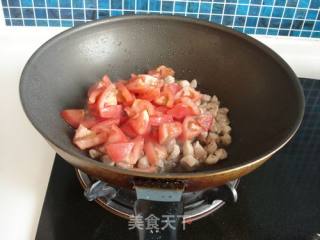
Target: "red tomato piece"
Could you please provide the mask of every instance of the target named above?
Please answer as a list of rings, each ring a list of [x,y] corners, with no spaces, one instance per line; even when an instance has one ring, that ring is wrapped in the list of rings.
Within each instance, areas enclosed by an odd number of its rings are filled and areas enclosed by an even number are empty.
[[[212,124],[213,118],[212,114],[208,113],[204,114],[202,114],[197,117],[197,121],[202,128],[206,131],[208,131],[210,128]]]
[[[164,114],[167,113],[168,109],[169,110],[171,109],[164,106],[159,106],[154,109],[156,110],[154,111],[159,112]]]
[[[139,113],[145,110],[147,110],[148,114],[151,116],[155,113],[155,109],[153,105],[149,101],[140,99],[135,99],[135,100],[132,105],[131,108],[125,108],[125,110],[129,117],[131,117],[138,114]]]
[[[94,84],[89,88],[88,93],[88,103],[91,104],[95,103],[97,98],[111,83],[110,79],[109,79],[108,75],[104,75],[101,81],[98,82]]]
[[[113,118],[120,119],[121,115],[122,117],[123,108],[122,110],[122,105],[113,105],[111,106],[105,106],[104,108],[100,109],[100,117],[105,118]]]
[[[165,87],[163,91],[160,93],[160,97],[159,97],[153,101],[156,103],[156,104],[164,106],[171,108],[173,106],[174,102],[174,96],[170,89],[169,89]]]
[[[128,123],[132,128],[138,135],[143,135],[148,131],[149,123],[149,115],[147,111],[148,110],[143,110],[143,111],[139,113],[133,117],[128,120]]]
[[[114,124],[112,125],[111,125],[109,130],[108,133],[108,137],[106,141],[108,143],[117,143],[122,142],[120,143],[128,142],[128,140],[127,136],[123,133],[121,129]]]
[[[159,143],[162,144],[167,143],[169,140],[177,138],[182,132],[182,124],[179,122],[172,122],[170,123],[164,123],[159,126]]]
[[[175,73],[173,69],[165,66],[163,65],[160,66],[155,70],[160,73],[160,77],[162,78],[166,78],[168,76],[174,76]]]
[[[91,130],[95,132],[99,132],[103,131],[108,132],[110,129],[111,125],[118,125],[120,123],[120,119],[109,119],[98,123],[93,126],[92,126]]]
[[[96,106],[99,113],[101,116],[101,112],[105,107],[106,106],[113,106],[117,105],[117,93],[114,85],[112,84],[111,84],[102,92],[97,101],[97,105]]]
[[[180,140],[182,140],[183,141],[192,139],[197,136],[203,131],[201,126],[200,126],[195,118],[196,117],[191,117],[189,116],[184,119],[182,127],[182,133],[180,136]]]
[[[183,88],[177,83],[171,83],[166,85],[169,90],[174,94],[172,95],[175,95]]]
[[[150,89],[159,88],[161,88],[163,84],[163,81],[153,76],[145,74],[141,74],[134,78],[131,78],[128,82],[126,86],[130,92],[140,94],[146,93],[150,91]]]
[[[117,162],[123,162],[121,161],[127,162],[130,156],[130,154],[134,146],[134,143],[132,142],[129,142],[125,143],[118,143],[106,144],[105,146],[106,152],[111,159],[112,161]]]
[[[138,95],[138,98],[150,101],[152,101],[160,97],[160,88],[151,88],[146,92]]]
[[[135,132],[131,126],[131,125],[128,124],[128,122],[125,122],[120,128],[124,134],[125,134],[129,137],[132,138],[136,138],[134,137],[138,136],[136,132]]]
[[[150,140],[146,140],[144,146],[144,151],[151,166],[155,166],[159,164],[159,161],[165,159],[167,155],[167,152],[165,147],[158,144],[157,143]]]
[[[134,146],[130,155],[129,163],[132,164],[136,164],[136,163],[141,156],[142,156],[144,144],[144,140],[143,137],[139,136],[132,141],[134,144]]]
[[[124,101],[123,103],[126,105],[130,106],[133,102],[135,98],[133,94],[131,94],[127,88],[123,83],[119,82],[116,84],[116,88],[117,87],[119,91],[118,91],[122,97]]]
[[[187,106],[184,104],[181,103],[177,104],[171,109],[167,111],[167,114],[173,116],[174,119],[181,120],[185,118],[186,116],[190,116],[194,114],[193,113],[191,109]]]
[[[86,127],[86,128],[90,128],[102,121],[104,120],[102,119],[101,118],[90,115],[86,115],[83,120],[82,120],[80,124]]]
[[[80,123],[84,118],[85,114],[85,111],[82,109],[66,109],[68,110],[63,110],[61,113],[61,117],[71,126],[74,128],[78,128],[78,127]]]
[[[164,115],[158,116],[154,116],[150,117],[150,125],[153,126],[158,126],[164,123],[174,122],[173,121],[173,117],[170,115],[162,114]]]
[[[88,129],[80,124],[78,129],[76,131],[73,141],[76,146],[82,150],[94,147],[104,143],[107,139],[107,134],[103,132],[97,134],[94,132]]]
[[[189,107],[192,112],[193,115],[197,115],[201,112],[200,111],[197,105],[188,97],[183,97],[179,99],[178,102],[180,102],[184,104]]]

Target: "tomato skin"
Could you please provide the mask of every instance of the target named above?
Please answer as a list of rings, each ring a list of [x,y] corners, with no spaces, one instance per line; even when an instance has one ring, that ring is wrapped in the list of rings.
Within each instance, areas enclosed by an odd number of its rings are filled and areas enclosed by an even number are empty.
[[[164,115],[158,116],[154,116],[150,117],[150,125],[153,126],[158,126],[164,123],[174,122],[173,121],[173,117],[170,115],[162,114]]]
[[[159,72],[161,78],[166,78],[168,76],[174,76],[175,73],[173,69],[165,66],[163,65],[159,66],[156,70],[158,72]]]
[[[175,101],[174,96],[170,89],[169,89],[165,87],[163,91],[160,93],[160,97],[159,97],[153,101],[158,105],[163,106],[170,108],[173,106],[174,102]]]
[[[101,131],[107,132],[109,131],[112,125],[118,125],[120,123],[120,119],[107,119],[109,120],[105,120],[98,123],[91,127],[91,130],[97,133],[98,132],[103,132]]]
[[[121,161],[127,162],[129,158],[131,152],[134,146],[134,144],[133,142],[130,142],[126,143],[114,143],[108,144],[110,143],[105,144],[105,148],[106,152],[111,159],[112,161],[117,162],[123,162]]]
[[[144,145],[144,151],[146,155],[150,165],[153,166],[155,166],[159,160],[156,154],[156,151],[155,151],[153,143],[150,141],[146,141]]]
[[[198,116],[197,117],[197,121],[200,126],[206,131],[208,131],[209,130],[211,126],[213,121],[213,117],[212,114],[208,113],[204,113],[206,114],[202,114]]]
[[[177,138],[182,132],[182,124],[179,122],[172,122],[170,123],[164,123],[159,126],[159,136],[158,134],[160,144],[163,144],[169,141],[169,140]]]
[[[138,98],[150,101],[153,101],[160,97],[160,88],[151,88],[146,92],[138,95]]]
[[[113,105],[109,106],[105,106],[104,108],[100,109],[100,117],[103,118],[113,118],[120,119],[122,114],[123,108],[122,110],[122,105]]]
[[[138,136],[132,141],[134,144],[134,146],[130,155],[129,162],[131,164],[136,164],[136,163],[141,156],[142,156],[144,144],[144,138],[140,136]]]
[[[123,143],[128,142],[128,138],[127,137],[123,132],[117,125],[113,124],[114,125],[111,125],[109,130],[107,131],[108,135],[106,142],[109,143]]]
[[[122,82],[118,82],[116,85],[116,86],[119,91],[118,91],[119,93],[122,97],[124,101],[123,102],[126,106],[130,106],[133,102],[135,98],[133,94],[131,94],[127,88]]]
[[[112,84],[110,84],[101,94],[98,99],[95,108],[96,106],[96,108],[102,118],[104,108],[107,106],[113,106],[117,105],[117,99],[115,86]]]
[[[107,139],[107,134],[103,132],[101,133],[96,134],[96,133],[88,129],[80,124],[76,131],[73,141],[73,142],[76,146],[82,150],[83,150],[97,146],[104,143]]]
[[[185,118],[182,125],[182,133],[179,138],[182,141],[190,140],[197,136],[203,131],[201,126],[200,126],[195,118],[196,117],[194,117],[189,116]]]
[[[147,111],[148,110],[144,110],[128,120],[128,123],[132,128],[138,135],[143,135],[146,133],[147,133],[149,125],[149,119],[150,121],[149,115]]]
[[[120,128],[128,137],[133,138],[137,137],[139,135],[132,129],[131,125],[128,124],[128,122],[124,122],[126,123],[122,124]]]
[[[185,117],[193,115],[193,114],[190,108],[187,106],[181,103],[180,103],[178,104],[177,104],[171,109],[167,111],[167,114],[171,115],[174,119],[181,120],[183,120]]]
[[[175,95],[182,89],[181,85],[180,85],[177,83],[169,83],[171,84],[166,84],[167,88],[174,94],[172,95]]]
[[[66,109],[61,112],[61,116],[68,124],[74,128],[78,128],[79,125],[84,118],[85,116],[85,111],[82,109]]]
[[[88,104],[92,104],[96,102],[96,100],[101,93],[111,84],[112,84],[107,74],[102,77],[102,80],[96,83],[89,88],[88,93]]]
[[[200,111],[198,107],[190,98],[186,97],[182,97],[182,98],[178,100],[184,104],[189,107],[193,115],[197,115],[200,114]]]

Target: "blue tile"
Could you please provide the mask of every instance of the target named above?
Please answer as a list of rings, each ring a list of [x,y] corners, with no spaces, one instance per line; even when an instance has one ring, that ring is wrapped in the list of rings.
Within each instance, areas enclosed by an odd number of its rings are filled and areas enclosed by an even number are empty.
[[[315,10],[308,10],[307,15],[306,19],[307,18],[308,19],[315,20],[317,17],[317,13],[319,13]]]
[[[201,3],[200,6],[200,12],[203,13],[210,13],[211,8],[211,4],[207,3]]]
[[[296,11],[295,18],[298,19],[304,19],[306,14],[306,10],[304,9],[299,9]]]
[[[274,29],[268,29],[267,32],[268,35],[278,35],[278,31]]]
[[[62,23],[62,27],[72,27],[73,25],[73,21],[63,20],[62,19],[61,25]]]
[[[4,16],[6,18],[10,18],[10,17],[9,14],[10,16],[8,8],[3,8]]]
[[[137,2],[137,9],[140,10],[148,10],[148,0],[136,0]],[[172,3],[171,3],[172,5],[174,4]]]
[[[20,5],[20,4],[19,0],[8,0],[8,2],[9,6],[14,7],[19,7]]]
[[[310,31],[302,31],[301,36],[302,37],[310,37],[312,32]]]
[[[84,6],[83,0],[72,0],[73,8],[83,8]]]
[[[58,20],[49,20],[48,23],[49,21],[49,26],[58,27],[60,27],[60,21]]]
[[[1,0],[2,5],[3,7],[7,7],[8,5],[7,4],[7,0]]]
[[[114,9],[122,9],[122,1],[116,0],[111,0],[111,8]]]
[[[45,0],[34,0],[34,3],[35,7],[45,7]]]
[[[282,15],[286,18],[293,18],[294,16],[295,10],[292,8],[286,8],[284,12],[284,15]]]
[[[314,21],[305,21],[303,26],[303,30],[312,30],[315,23]]]
[[[311,0],[311,2],[310,7],[316,9],[318,9],[320,6],[320,1],[318,0]]]
[[[98,8],[101,9],[109,9],[109,1],[105,0],[98,0]],[[133,1],[127,0],[125,0],[125,3],[127,2],[131,2]],[[125,6],[125,8],[128,9],[126,5]]]
[[[188,12],[192,13],[196,13],[198,12],[199,4],[200,3],[193,2],[189,2],[187,7],[188,11]]]
[[[280,28],[282,28],[289,29],[292,23],[292,19],[288,20],[290,19],[283,19],[281,23]]]
[[[244,4],[249,4],[250,0],[238,0],[239,3]]]
[[[271,16],[272,8],[273,7],[264,7],[266,6],[262,7],[260,15],[263,16],[267,16],[265,17]]]
[[[109,11],[105,10],[104,11],[100,10],[99,9],[98,15],[99,19],[106,18],[104,17],[109,17]]]
[[[236,15],[247,15],[248,9],[249,8],[248,5],[238,5],[236,13]]]
[[[160,11],[160,1],[150,1],[149,4],[149,9],[152,11]]]
[[[290,36],[299,37],[301,31],[293,30],[291,30],[289,34]]]
[[[295,29],[301,29],[303,22],[303,20],[294,20],[293,23],[292,28]]]
[[[282,16],[284,12],[284,8],[282,7],[274,7],[274,9],[272,15],[274,17],[282,17]]]
[[[291,7],[296,7],[297,5],[298,0],[287,0],[286,6]]]
[[[124,15],[134,15],[134,11],[124,11]]]
[[[260,13],[259,12],[260,7],[256,6],[250,6],[249,11],[249,15],[252,16],[256,16]]]
[[[24,19],[25,18],[34,18],[34,13],[32,8],[23,8],[22,11]]]
[[[72,14],[71,9],[61,9],[60,12],[61,18],[64,19],[72,19]]]
[[[60,0],[60,7],[63,8],[70,8],[71,6],[71,0]]]
[[[24,25],[22,20],[12,20],[12,25],[15,26],[23,26]]]
[[[280,19],[272,18],[271,18],[270,22],[270,26],[268,27],[273,28],[279,28],[280,26]]]
[[[175,7],[174,11],[177,12],[185,12],[186,6],[186,2],[177,2],[175,3]]]
[[[50,9],[49,7],[48,12],[48,18],[51,19],[59,19],[59,13],[57,9]]]
[[[286,1],[284,0],[275,0],[275,5],[278,6],[285,6],[286,5]]]
[[[246,26],[253,27],[254,27],[258,24],[257,23],[258,18],[256,17],[247,17],[247,19]]]
[[[12,19],[13,18],[20,18],[22,17],[21,13],[21,9],[17,8],[9,8],[10,14]]]
[[[247,34],[254,34],[254,28],[245,28],[244,32]]]
[[[48,26],[48,21],[46,20],[37,20],[36,23],[37,21],[37,26]]]
[[[237,0],[226,0],[226,3],[237,3]]]
[[[223,4],[218,4],[214,3],[212,7],[212,14],[222,14],[223,8]]]
[[[263,35],[265,35],[267,33],[267,29],[263,28],[257,28],[256,30],[256,34]]]
[[[320,38],[320,32],[313,32],[312,35],[313,38]]]
[[[25,20],[25,26],[35,26],[35,20]]]
[[[163,2],[162,5],[162,11],[166,11],[171,12],[173,11],[173,2]]]
[[[212,22],[217,23],[221,23],[221,21],[222,17],[218,15],[212,15],[211,20]]]
[[[246,17],[240,16],[236,16],[235,19],[235,26],[244,26],[245,21]]]
[[[96,20],[97,18],[97,11],[95,10],[86,10],[86,19],[89,20]]]
[[[300,0],[298,4],[298,7],[305,8],[307,8],[309,6],[310,0]]]
[[[96,4],[97,1],[95,0],[85,0],[85,4],[86,8],[96,8],[97,7]]]
[[[56,0],[46,0],[48,8],[49,7],[58,7],[58,1]]]
[[[21,0],[21,6],[24,7],[32,7],[32,0]]]
[[[288,36],[289,34],[289,30],[280,30],[279,33],[280,36]]]
[[[269,18],[259,18],[258,21],[258,27],[267,27],[268,26]]]
[[[210,17],[208,14],[200,14],[199,17],[199,19],[206,20],[208,21]]]
[[[224,16],[223,19],[222,23],[224,24],[222,25],[232,25],[234,17],[232,16]]]
[[[259,4],[259,6],[262,2],[262,0],[251,0],[251,4]]]
[[[263,0],[263,5],[270,5],[268,6],[273,5],[274,5],[275,0]]]
[[[316,31],[320,31],[320,22],[316,22],[314,30]]]
[[[73,15],[74,19],[84,19],[84,11],[83,10],[79,10],[73,9]]]
[[[43,19],[47,18],[46,10],[44,9],[36,8],[35,10],[35,14],[36,18],[45,18]]]
[[[121,16],[122,14],[122,10],[112,10],[111,12],[111,16]]]
[[[5,22],[6,26],[11,26],[11,22],[10,19],[5,19]]]
[[[224,6],[226,7],[225,8],[224,13],[227,14],[234,15],[235,13],[236,5],[232,5],[228,4]]]

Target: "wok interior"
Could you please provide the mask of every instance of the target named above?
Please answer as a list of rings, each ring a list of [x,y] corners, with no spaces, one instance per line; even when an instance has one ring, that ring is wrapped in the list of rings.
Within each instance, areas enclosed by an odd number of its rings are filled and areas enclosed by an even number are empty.
[[[177,79],[197,79],[201,91],[210,95],[216,94],[224,106],[230,109],[233,142],[227,149],[229,155],[228,159],[214,165],[206,167],[200,170],[217,170],[227,167],[232,167],[253,160],[266,154],[275,149],[289,137],[297,127],[300,121],[302,100],[299,85],[293,73],[285,71],[283,66],[259,47],[251,43],[241,35],[231,33],[223,28],[206,25],[194,24],[189,21],[176,20],[159,18],[142,19],[126,19],[95,23],[89,27],[83,27],[69,32],[56,38],[39,51],[31,60],[24,72],[21,84],[21,98],[27,114],[35,126],[49,141],[71,154],[85,159],[86,153],[82,152],[75,147],[70,140],[73,130],[65,124],[58,113],[65,108],[78,108],[84,107],[87,87],[100,78],[104,73],[108,73],[112,80],[127,79],[132,72],[139,73],[162,64],[172,67],[176,72]]]

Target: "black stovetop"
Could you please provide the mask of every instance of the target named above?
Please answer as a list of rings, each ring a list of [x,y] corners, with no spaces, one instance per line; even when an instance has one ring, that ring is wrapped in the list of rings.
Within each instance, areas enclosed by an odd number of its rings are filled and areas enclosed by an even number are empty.
[[[235,239],[258,240],[268,239],[309,240],[320,239],[320,109],[319,94],[311,95],[315,88],[318,92],[320,88],[320,81],[302,80],[306,97],[306,113],[302,126],[292,141],[282,150],[259,169],[241,179],[238,189],[239,198],[237,203],[225,206],[209,216],[186,226],[186,230],[180,232],[180,240],[198,239],[231,240]],[[39,223],[36,239],[41,240],[65,240],[75,239],[80,240],[137,239],[136,230],[128,231],[128,221],[109,213],[94,202],[88,202],[83,195],[83,190],[76,176],[75,170],[60,157],[56,156]]]

